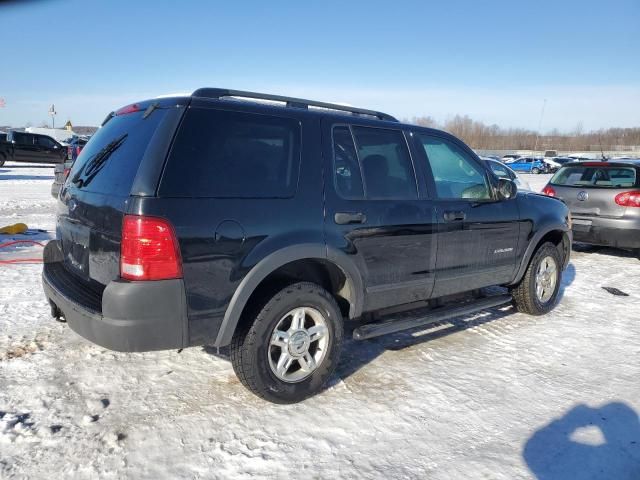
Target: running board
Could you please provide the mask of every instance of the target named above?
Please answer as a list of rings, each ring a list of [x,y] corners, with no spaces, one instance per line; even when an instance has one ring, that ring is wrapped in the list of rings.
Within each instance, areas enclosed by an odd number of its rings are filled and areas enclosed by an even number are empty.
[[[364,340],[380,336],[447,320],[454,317],[475,313],[490,308],[502,305],[512,301],[512,295],[504,295],[496,295],[482,298],[460,306],[442,307],[435,309],[427,315],[411,318],[398,318],[394,320],[390,320],[380,323],[374,323],[362,325],[353,331],[353,338],[356,340]]]

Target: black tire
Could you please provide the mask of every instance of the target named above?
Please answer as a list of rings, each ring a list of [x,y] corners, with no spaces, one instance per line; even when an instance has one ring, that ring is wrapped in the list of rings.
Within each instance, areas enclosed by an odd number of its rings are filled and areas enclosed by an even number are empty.
[[[540,172],[540,170],[536,167],[535,167],[530,171],[534,174],[539,174]]]
[[[331,294],[317,284],[306,282],[300,282],[285,287],[272,296],[254,304],[248,315],[256,319],[244,318],[244,327],[237,330],[230,345],[230,357],[235,372],[242,384],[259,397],[274,403],[285,404],[299,402],[321,391],[337,365],[339,360],[343,337],[343,320],[338,306]],[[280,320],[289,312],[298,307],[309,307],[315,309],[323,315],[328,331],[328,344],[323,359],[308,377],[294,383],[285,382],[277,377],[269,363],[271,337]]]
[[[557,248],[551,243],[545,243],[535,252],[520,283],[515,287],[511,291],[514,303],[518,311],[532,315],[542,315],[547,313],[555,307],[557,301],[561,278],[562,260]],[[556,280],[552,295],[549,299],[543,302],[539,299],[536,293],[536,274],[541,263],[546,257],[550,257],[555,261],[556,267]]]
[[[5,158],[1,156],[0,157],[0,167],[3,167],[5,163]]]

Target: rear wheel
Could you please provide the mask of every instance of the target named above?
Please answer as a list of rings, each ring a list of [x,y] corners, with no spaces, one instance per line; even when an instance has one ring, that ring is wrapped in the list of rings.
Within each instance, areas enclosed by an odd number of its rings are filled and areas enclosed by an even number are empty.
[[[242,383],[255,394],[266,400],[276,403],[293,403],[298,402],[320,391],[334,370],[339,360],[343,334],[342,319],[339,308],[332,296],[320,286],[312,283],[300,282],[284,288],[270,298],[264,300],[254,308],[255,321],[236,332],[230,346],[231,361],[235,372]]]
[[[561,279],[561,259],[557,249],[552,243],[544,243],[536,252],[530,262],[521,283],[512,289],[513,298],[517,309],[521,312],[533,315],[541,315],[550,311],[556,305]]]

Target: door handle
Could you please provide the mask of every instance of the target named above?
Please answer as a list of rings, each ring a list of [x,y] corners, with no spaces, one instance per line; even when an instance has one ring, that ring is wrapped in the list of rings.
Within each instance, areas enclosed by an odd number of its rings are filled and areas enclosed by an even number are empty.
[[[448,222],[457,221],[462,221],[466,219],[466,215],[465,212],[461,211],[448,211],[444,212],[444,220]]]
[[[360,212],[356,213],[350,212],[339,212],[334,214],[334,219],[335,223],[341,225],[359,223],[366,223],[366,215]]]

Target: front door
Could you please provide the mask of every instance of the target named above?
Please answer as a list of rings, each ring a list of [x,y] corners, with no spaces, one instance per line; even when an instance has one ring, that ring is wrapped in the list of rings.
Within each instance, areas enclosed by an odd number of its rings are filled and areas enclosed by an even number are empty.
[[[494,197],[488,170],[464,144],[451,136],[416,132],[416,143],[431,173],[428,177],[437,195],[436,212],[439,225],[436,278],[433,296],[437,297],[489,286],[503,284],[512,280],[516,266],[519,232],[519,212],[516,200],[497,201]]]
[[[366,290],[364,310],[368,311],[425,299],[430,296],[435,279],[436,235],[437,222],[434,202],[428,199],[422,182],[416,181],[416,173],[404,132],[400,129],[371,127],[356,122],[340,123],[323,120],[323,147],[325,167],[325,233],[328,246],[339,249],[351,257],[361,273]]]

